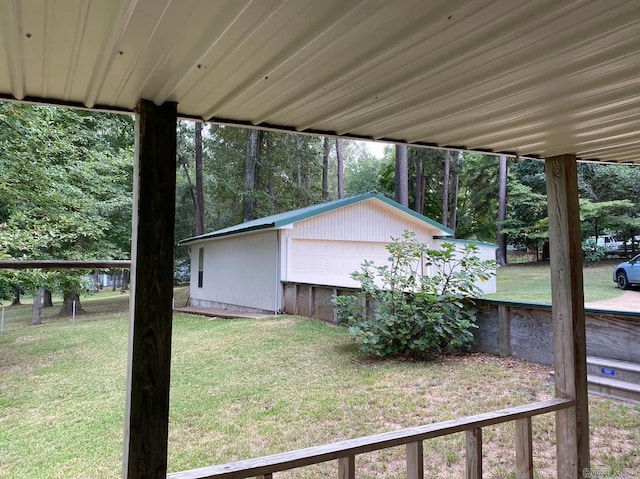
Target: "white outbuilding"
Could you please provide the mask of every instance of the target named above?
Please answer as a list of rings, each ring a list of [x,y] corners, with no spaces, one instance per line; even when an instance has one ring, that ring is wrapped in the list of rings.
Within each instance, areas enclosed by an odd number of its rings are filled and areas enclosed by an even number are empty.
[[[190,305],[194,307],[223,309],[240,312],[282,312],[284,302],[284,285],[292,283],[333,287],[353,288],[359,285],[349,275],[358,270],[366,259],[378,265],[386,263],[389,255],[384,247],[394,238],[401,237],[405,230],[414,231],[419,240],[434,249],[443,241],[464,242],[453,238],[452,230],[377,193],[368,193],[362,195],[333,201],[259,219],[183,240],[179,244],[191,247]],[[481,259],[494,259],[496,246],[488,243],[474,242],[479,246]],[[479,285],[484,293],[496,292],[495,278]]]

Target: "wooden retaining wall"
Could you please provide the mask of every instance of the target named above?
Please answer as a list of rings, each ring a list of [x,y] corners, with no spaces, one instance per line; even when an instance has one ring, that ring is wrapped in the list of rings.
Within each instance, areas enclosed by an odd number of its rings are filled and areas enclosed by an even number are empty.
[[[290,314],[299,315],[330,322],[335,322],[335,315],[332,302],[332,296],[354,295],[360,290],[353,288],[333,287],[309,284],[295,283],[284,283],[283,288],[284,292],[283,313]]]
[[[552,343],[552,324],[551,307],[546,305],[501,301],[478,300],[479,312],[477,322],[479,328],[473,331],[477,342],[475,350],[505,357],[510,356],[544,364],[553,364]],[[586,309],[585,316],[588,355],[631,362],[640,363],[640,313]],[[284,288],[284,297],[283,308],[285,313],[305,316],[334,323],[335,319],[331,298],[335,295],[352,295],[357,293],[358,289],[342,288],[296,283],[285,283]]]
[[[479,313],[477,323],[479,327],[474,334],[477,341],[477,350],[503,356],[512,356],[534,362],[545,364],[553,364],[552,343],[552,319],[550,306],[533,304],[499,301],[478,300]],[[632,362],[640,363],[640,313],[585,309],[585,323],[587,343],[587,355]]]

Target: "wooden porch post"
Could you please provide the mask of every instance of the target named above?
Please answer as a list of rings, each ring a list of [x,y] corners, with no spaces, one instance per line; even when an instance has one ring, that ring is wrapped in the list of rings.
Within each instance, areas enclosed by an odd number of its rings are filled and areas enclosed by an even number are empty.
[[[125,418],[123,477],[127,479],[152,478],[165,478],[167,470],[167,454],[172,307],[175,206],[176,120],[176,103],[168,103],[158,106],[148,100],[141,100],[136,109],[136,156],[134,170],[134,190],[130,319],[127,392]]]
[[[548,198],[550,261],[551,273],[553,330],[553,349],[556,397],[575,399],[575,406],[556,412],[557,465],[558,479],[579,478],[589,475],[590,460],[586,357],[586,342],[582,266],[583,262],[577,179],[577,164],[575,155],[563,155],[547,158],[545,163]]]

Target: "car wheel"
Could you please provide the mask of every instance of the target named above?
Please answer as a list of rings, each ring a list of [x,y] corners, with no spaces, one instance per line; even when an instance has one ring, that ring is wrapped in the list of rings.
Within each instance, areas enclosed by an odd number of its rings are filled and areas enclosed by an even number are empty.
[[[616,276],[617,280],[618,287],[623,290],[625,290],[629,289],[629,284],[627,276],[625,272],[623,271],[619,271]]]

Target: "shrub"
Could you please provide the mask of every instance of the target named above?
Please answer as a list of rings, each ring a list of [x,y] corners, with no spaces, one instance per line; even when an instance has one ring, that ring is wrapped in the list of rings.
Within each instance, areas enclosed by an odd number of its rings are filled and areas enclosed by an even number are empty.
[[[598,262],[602,260],[606,257],[606,251],[604,247],[598,244],[594,241],[588,239],[583,242],[582,247],[584,259],[585,263],[594,263]]]
[[[472,330],[475,326],[476,311],[473,300],[480,292],[475,282],[488,279],[495,273],[495,261],[481,261],[477,255],[478,247],[469,243],[459,252],[453,243],[443,243],[441,249],[431,249],[417,240],[415,233],[406,230],[401,238],[394,239],[386,248],[390,254],[388,265],[376,266],[368,261],[363,262],[361,272],[354,272],[351,276],[361,284],[361,291],[355,296],[341,296],[333,298],[338,323],[347,325],[355,340],[359,342],[361,352],[381,357],[393,357],[432,358],[446,350],[457,349],[469,349],[473,340]],[[422,268],[430,268],[430,274],[422,274]]]

